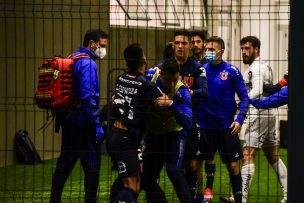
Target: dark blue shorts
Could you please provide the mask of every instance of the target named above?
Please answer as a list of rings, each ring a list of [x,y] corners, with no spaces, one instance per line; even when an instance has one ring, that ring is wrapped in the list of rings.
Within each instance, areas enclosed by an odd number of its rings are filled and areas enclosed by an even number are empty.
[[[198,131],[197,131],[199,139],[199,147],[198,149],[201,154],[202,158],[206,160],[212,160],[214,159],[214,155],[216,152],[218,150],[222,160],[225,163],[229,163],[237,161],[243,158],[242,150],[240,145],[240,141],[238,135],[232,135],[231,133],[231,129],[227,128],[228,129],[206,129],[198,128]]]
[[[120,177],[122,178],[139,176],[140,174],[140,164],[142,161],[141,155],[141,151],[139,149],[139,144],[137,140],[132,139],[132,137],[128,131],[126,130],[120,129],[113,127],[112,126],[111,133],[111,134],[107,140],[108,144],[107,147],[108,152],[111,157],[114,166],[117,170]]]
[[[198,129],[197,127],[193,127],[192,130],[191,128],[187,134],[187,136],[185,139],[185,158],[186,162],[188,160],[198,159],[196,158],[201,155],[200,152],[200,141],[198,137]]]

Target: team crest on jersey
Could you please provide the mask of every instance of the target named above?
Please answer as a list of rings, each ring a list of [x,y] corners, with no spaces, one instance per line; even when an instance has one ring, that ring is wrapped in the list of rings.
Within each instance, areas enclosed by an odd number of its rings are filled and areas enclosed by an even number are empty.
[[[227,80],[228,76],[228,72],[224,71],[222,72],[220,72],[220,76],[221,80]]]
[[[189,88],[192,87],[194,78],[190,76],[184,76],[183,81],[181,82],[185,83],[183,84]]]

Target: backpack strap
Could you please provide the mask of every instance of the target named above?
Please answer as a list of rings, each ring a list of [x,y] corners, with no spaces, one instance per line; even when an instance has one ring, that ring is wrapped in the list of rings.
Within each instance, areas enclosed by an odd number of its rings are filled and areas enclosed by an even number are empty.
[[[82,58],[91,58],[88,54],[84,53],[79,53],[81,54],[77,54],[73,56],[72,55],[74,54],[69,55],[67,58],[73,59],[74,61],[79,59]]]

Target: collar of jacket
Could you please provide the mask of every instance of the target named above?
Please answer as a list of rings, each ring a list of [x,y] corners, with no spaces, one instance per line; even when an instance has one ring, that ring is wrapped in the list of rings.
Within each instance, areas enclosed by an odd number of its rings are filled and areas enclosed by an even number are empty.
[[[78,51],[79,52],[88,54],[93,60],[95,60],[99,57],[95,54],[95,52],[85,47],[80,47]]]

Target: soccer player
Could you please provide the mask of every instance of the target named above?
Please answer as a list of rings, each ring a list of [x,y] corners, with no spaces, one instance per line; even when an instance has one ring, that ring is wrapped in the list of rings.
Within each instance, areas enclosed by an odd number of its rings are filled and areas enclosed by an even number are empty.
[[[180,202],[187,203],[191,203],[192,200],[183,171],[185,139],[187,136],[187,131],[192,127],[192,119],[191,98],[189,90],[179,79],[179,65],[173,57],[164,61],[160,69],[155,68],[150,70],[148,76],[151,80],[163,92],[169,96],[169,99],[164,99],[160,98],[155,101],[156,107],[151,108],[149,116],[148,127],[148,133],[145,139],[145,149],[143,157],[143,166],[144,170],[143,175],[143,187],[146,192],[147,202],[149,203],[156,202],[163,203],[167,202],[164,192],[161,189],[159,185],[159,179],[160,173],[164,164],[168,176],[173,185]]]
[[[214,160],[214,153],[218,150],[222,160],[226,164],[229,174],[235,200],[237,203],[241,203],[242,199],[242,180],[238,161],[242,158],[242,153],[240,145],[240,141],[238,135],[248,110],[249,100],[248,95],[242,74],[237,67],[222,60],[222,56],[225,49],[224,41],[220,37],[212,36],[206,40],[205,49],[206,53],[205,57],[210,62],[204,65],[206,70],[208,83],[208,95],[206,99],[200,101],[198,105],[198,127],[200,138],[201,136],[200,150],[205,156],[205,160]],[[235,95],[236,93],[240,100],[239,107],[240,107],[239,112],[234,119],[237,109]]]
[[[281,202],[287,202],[287,169],[279,155],[279,138],[275,132],[275,116],[274,109],[260,110],[251,106],[246,121],[247,127],[245,131],[245,142],[243,148],[243,154],[244,156],[242,169],[243,189],[243,202],[247,202],[247,199],[250,186],[255,169],[254,160],[255,153],[258,149],[262,148],[268,161],[275,171],[283,190],[283,198]],[[272,84],[272,71],[268,64],[260,58],[260,40],[254,36],[248,36],[241,39],[241,47],[243,59],[243,63],[250,66],[244,74],[246,86],[249,93],[250,99],[263,97],[264,96],[268,96],[263,90],[263,84]]]
[[[154,104],[154,100],[161,97],[158,99],[169,100],[167,96],[161,93],[157,87],[145,78],[145,73],[147,62],[142,47],[138,44],[130,44],[124,51],[124,57],[129,70],[117,78],[115,90],[113,97],[113,103],[110,118],[112,124],[111,133],[107,139],[108,151],[111,157],[114,166],[118,172],[118,178],[113,184],[111,190],[111,195],[110,199],[111,203],[126,202],[137,202],[137,197],[140,190],[141,160],[140,142],[144,133],[146,130],[146,114],[148,110],[148,106]],[[161,106],[163,104],[157,104]]]
[[[207,37],[207,32],[205,31],[194,31],[192,32],[191,33],[191,39],[192,47],[191,49],[193,54],[192,59],[196,60],[198,62],[202,65],[206,64],[208,62],[205,56],[205,41]],[[215,161],[213,160],[206,160],[205,162],[206,182],[206,186],[203,192],[203,202],[207,202],[211,200],[213,197],[213,186],[215,171]],[[202,187],[202,177],[201,168],[203,159],[202,155],[197,148],[200,148],[194,144],[192,144],[194,148],[194,155],[195,159],[191,161],[192,170],[196,171],[197,173],[197,192],[196,197],[195,199],[199,201],[201,198],[201,193],[200,191]],[[191,138],[192,138],[192,143],[199,143],[200,136],[199,138],[198,134],[196,129],[195,131],[191,131],[195,133]],[[198,110],[197,114],[201,113]],[[196,123],[195,126],[193,127],[196,127]]]
[[[206,74],[205,70],[201,64],[189,56],[192,45],[191,42],[191,35],[189,31],[183,30],[176,30],[174,34],[173,46],[174,52],[174,57],[177,62],[179,66],[180,79],[184,84],[190,91],[191,96],[192,100],[193,118],[193,127],[189,133],[186,139],[186,153],[185,174],[187,182],[191,192],[192,197],[195,198],[200,191],[198,193],[196,184],[197,178],[197,168],[194,162],[190,162],[193,160],[193,156],[194,144],[195,136],[197,136],[195,124],[196,110],[197,102],[207,96],[208,92]]]
[[[198,62],[202,65],[203,65],[208,62],[205,57],[205,41],[207,37],[207,31],[192,31],[191,34],[191,42],[192,46],[191,50],[193,55],[191,58]]]

